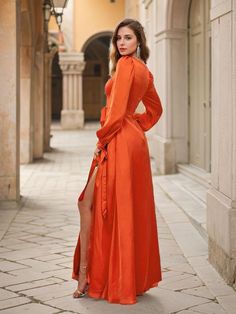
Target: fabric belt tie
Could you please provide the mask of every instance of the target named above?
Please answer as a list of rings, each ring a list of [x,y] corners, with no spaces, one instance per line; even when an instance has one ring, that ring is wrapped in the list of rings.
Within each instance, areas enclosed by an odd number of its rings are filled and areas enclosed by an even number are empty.
[[[101,184],[102,202],[101,209],[102,217],[105,219],[107,216],[108,211],[107,206],[107,150],[104,148],[100,148],[101,150],[100,156],[99,156],[97,161],[101,166],[103,163],[101,178]],[[134,118],[134,113],[127,113],[126,116],[130,118]]]
[[[103,164],[101,178],[101,186],[102,200],[101,211],[103,218],[106,218],[107,216],[107,153],[106,149],[102,149],[100,155],[100,157],[99,164]]]

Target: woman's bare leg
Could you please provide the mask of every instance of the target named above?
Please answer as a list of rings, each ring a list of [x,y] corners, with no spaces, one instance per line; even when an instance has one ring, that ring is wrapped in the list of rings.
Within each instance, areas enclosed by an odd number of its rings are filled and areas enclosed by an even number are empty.
[[[93,198],[95,180],[97,171],[97,167],[96,167],[87,185],[84,195],[83,200],[78,202],[78,205],[80,213],[80,270],[78,286],[78,290],[82,292],[83,291],[85,287],[87,282],[86,277],[86,270],[88,255],[88,247],[90,235],[91,222],[92,214],[91,210]]]

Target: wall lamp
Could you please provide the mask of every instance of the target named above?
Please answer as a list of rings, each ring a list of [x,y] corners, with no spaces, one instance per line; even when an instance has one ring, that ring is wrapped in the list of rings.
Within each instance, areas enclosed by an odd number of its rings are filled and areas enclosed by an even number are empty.
[[[51,15],[53,15],[55,16],[56,22],[60,31],[61,27],[63,14],[64,9],[67,5],[68,0],[44,0],[43,6],[44,14],[44,19],[45,23],[48,23],[50,19]]]

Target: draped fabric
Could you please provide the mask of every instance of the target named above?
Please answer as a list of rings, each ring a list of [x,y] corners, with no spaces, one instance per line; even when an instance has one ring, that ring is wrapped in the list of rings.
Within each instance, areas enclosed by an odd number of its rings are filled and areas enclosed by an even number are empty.
[[[137,302],[136,296],[143,293],[149,289],[158,285],[162,278],[160,260],[157,228],[149,151],[145,131],[149,130],[159,119],[162,113],[161,102],[154,85],[153,76],[144,63],[135,57],[129,56],[123,56],[118,61],[116,71],[113,77],[108,80],[105,86],[105,91],[107,98],[106,106],[102,109],[100,121],[101,125],[97,132],[98,142],[97,146],[101,149],[101,153],[97,159],[92,160],[87,182],[78,200],[82,200],[88,183],[97,164],[98,170],[96,175],[92,208],[92,223],[89,247],[88,270],[88,279],[89,285],[88,296],[96,298],[102,298],[112,303],[133,304]],[[79,280],[80,246],[80,235],[79,234],[74,256],[72,279]],[[139,114],[134,112],[141,100],[146,108],[144,113]]]

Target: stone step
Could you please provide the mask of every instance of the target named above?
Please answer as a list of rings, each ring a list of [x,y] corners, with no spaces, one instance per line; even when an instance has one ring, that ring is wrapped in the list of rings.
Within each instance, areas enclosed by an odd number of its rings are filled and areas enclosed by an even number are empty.
[[[211,183],[210,173],[193,165],[189,164],[177,164],[177,172],[180,173],[181,173],[191,178],[195,181],[199,183],[207,188],[209,188],[209,187]]]
[[[206,229],[206,199],[207,187],[199,182],[182,173],[176,173],[178,174],[168,175],[154,176],[154,182],[159,185],[163,192],[171,199],[174,204],[180,208],[189,219],[194,227],[195,227],[204,239],[206,241],[208,241],[208,237]]]

